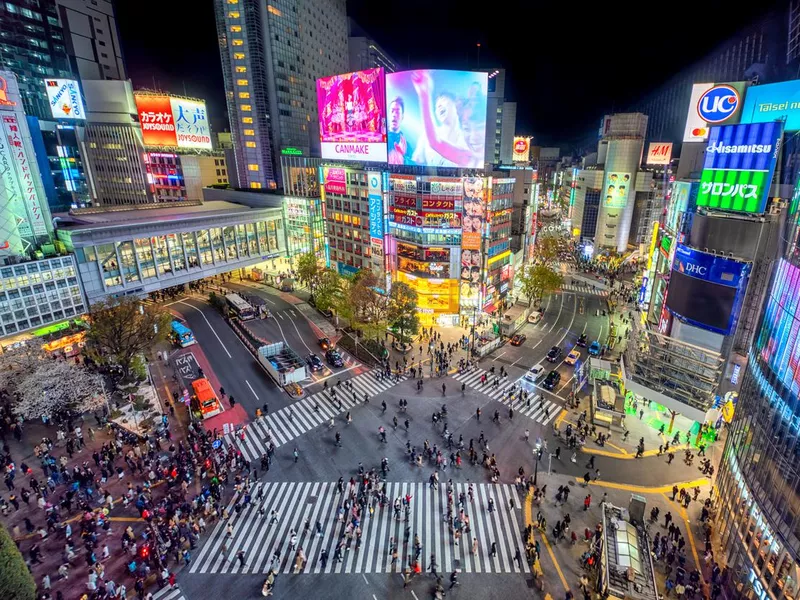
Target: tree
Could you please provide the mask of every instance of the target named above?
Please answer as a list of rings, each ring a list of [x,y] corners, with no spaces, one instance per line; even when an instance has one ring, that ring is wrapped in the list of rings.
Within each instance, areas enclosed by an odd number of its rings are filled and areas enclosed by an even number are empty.
[[[535,262],[546,264],[550,264],[556,261],[559,253],[559,243],[558,238],[550,236],[537,236],[534,257]]]
[[[41,347],[34,343],[27,343],[13,347],[9,347],[0,354],[0,389],[13,390],[24,374],[34,369],[37,365],[44,357]]]
[[[342,293],[342,277],[334,269],[326,268],[320,271],[317,281],[315,296],[315,305],[320,311],[325,312],[335,307]]]
[[[298,279],[308,287],[312,299],[314,298],[315,292],[320,274],[321,270],[316,254],[312,251],[298,256],[296,271]]]
[[[518,275],[522,291],[527,298],[530,305],[534,299],[540,299],[558,289],[563,285],[563,277],[546,264],[532,264],[526,266]]]
[[[377,275],[370,270],[362,269],[355,276],[348,292],[349,303],[352,308],[352,316],[350,320],[350,325],[364,334],[366,338],[377,340],[388,325],[389,307],[389,298],[375,289],[380,286],[381,282]]]
[[[418,294],[406,282],[396,282],[392,287],[390,294],[389,320],[392,326],[396,328],[398,341],[403,348],[418,331],[420,326],[419,317],[417,312]]]
[[[108,299],[94,304],[90,309],[90,327],[87,333],[86,354],[98,364],[117,365],[121,368],[125,379],[130,376],[134,358],[138,355],[148,350],[167,337],[172,317],[161,308],[151,304],[144,304],[134,297],[127,296],[122,298]]]
[[[57,359],[47,359],[41,361],[16,384],[16,391],[21,397],[14,407],[15,413],[25,419],[35,419],[43,416],[52,417],[57,415],[78,414],[95,410],[106,404],[101,376],[88,370],[84,366]]]
[[[15,600],[36,600],[36,584],[19,550],[5,527],[0,527],[0,598]]]

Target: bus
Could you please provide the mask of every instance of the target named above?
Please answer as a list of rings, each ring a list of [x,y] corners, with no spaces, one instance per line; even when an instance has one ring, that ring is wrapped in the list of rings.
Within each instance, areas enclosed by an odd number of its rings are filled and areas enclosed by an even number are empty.
[[[241,320],[249,320],[256,317],[256,312],[252,306],[237,294],[231,293],[225,296],[228,305],[234,314]]]
[[[222,412],[222,407],[220,402],[216,396],[210,383],[206,378],[199,378],[191,382],[194,396],[197,400],[200,411],[204,419],[210,418]]]
[[[196,341],[191,330],[179,321],[173,320],[171,324],[171,332],[170,336],[173,342],[181,347],[187,347],[196,343]]]

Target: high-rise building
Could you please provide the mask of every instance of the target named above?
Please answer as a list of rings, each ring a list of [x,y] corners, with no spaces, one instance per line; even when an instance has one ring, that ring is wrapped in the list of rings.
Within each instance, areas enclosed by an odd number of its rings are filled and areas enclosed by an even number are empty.
[[[112,0],[55,0],[60,22],[64,30],[66,46],[73,71],[83,80],[108,79],[120,80],[127,78],[122,55]]]
[[[227,163],[223,155],[188,154],[179,156],[182,167],[182,172],[186,188],[186,195],[189,200],[198,200],[203,198],[202,188],[214,186],[225,186],[229,184]]]
[[[512,164],[513,143],[516,130],[516,102],[507,102],[505,95],[505,69],[481,69],[489,72],[488,83],[485,156],[485,162],[491,164]]]
[[[275,0],[267,3],[256,0],[214,0],[220,51],[239,187],[256,189],[276,187],[281,174],[277,157],[284,151],[297,152],[305,156],[319,156],[319,135],[315,81],[320,77],[347,72],[349,63],[348,46],[348,27],[344,0]]]
[[[0,3],[0,61],[5,69],[13,72],[17,77],[25,113],[43,119],[51,119],[52,115],[44,83],[45,78],[74,78],[74,73],[69,60],[64,33],[54,0],[14,0]]]
[[[381,67],[388,73],[397,71],[397,64],[379,44],[352,19],[349,19],[349,68],[351,72]]]
[[[146,204],[153,202],[153,195],[149,188],[144,160],[145,150],[136,106],[130,81],[96,80],[83,82],[86,105],[86,122],[82,129],[81,150],[94,206],[112,206]]]

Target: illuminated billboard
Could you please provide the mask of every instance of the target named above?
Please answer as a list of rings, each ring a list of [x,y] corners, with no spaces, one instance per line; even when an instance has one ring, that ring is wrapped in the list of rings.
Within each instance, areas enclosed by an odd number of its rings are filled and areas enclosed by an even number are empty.
[[[165,95],[134,94],[142,132],[144,144],[150,146],[202,149],[212,149],[210,130],[206,108],[204,101],[173,97]]]
[[[730,125],[712,128],[705,154],[697,198],[697,205],[722,210],[751,213],[762,213],[766,205],[783,134],[782,121],[765,123]]]
[[[793,80],[778,83],[752,86],[748,89],[740,119],[740,123],[761,123],[778,120],[784,120],[785,131],[800,131],[800,80]]]
[[[666,165],[670,164],[672,155],[673,145],[672,143],[658,142],[653,142],[649,144],[645,165]]]
[[[481,235],[485,218],[485,196],[486,192],[483,178],[477,177],[465,177],[463,186],[464,192],[462,230],[462,249],[481,251]]]
[[[346,194],[347,190],[346,176],[346,172],[344,168],[332,167],[322,167],[323,181],[324,188],[326,193]]]
[[[707,141],[711,125],[738,123],[743,103],[743,97],[746,86],[746,82],[734,82],[732,83],[695,83],[692,88],[684,133],[683,142]]]
[[[77,80],[65,79],[45,79],[44,83],[49,103],[52,116],[56,119],[80,119],[82,120],[86,118],[84,106],[79,86]]]
[[[322,158],[379,162],[386,162],[386,142],[385,79],[382,67],[317,79],[316,84]]]
[[[606,172],[603,191],[604,201],[604,206],[610,208],[624,208],[627,204],[629,194],[633,183],[632,178],[630,173]]]
[[[530,159],[530,137],[516,136],[513,141],[513,145],[512,162],[528,162]]]
[[[678,181],[673,182],[665,223],[668,229],[676,233],[679,228],[682,214],[687,210],[692,186],[691,182]]]
[[[436,70],[415,70],[386,74],[386,92],[388,151],[389,164],[451,167],[482,168],[484,164],[488,73],[478,72]]]
[[[739,302],[741,301],[750,269],[750,263],[738,261],[687,247],[679,243],[676,249],[665,306],[672,313],[693,325],[712,331],[726,335],[732,330]]]

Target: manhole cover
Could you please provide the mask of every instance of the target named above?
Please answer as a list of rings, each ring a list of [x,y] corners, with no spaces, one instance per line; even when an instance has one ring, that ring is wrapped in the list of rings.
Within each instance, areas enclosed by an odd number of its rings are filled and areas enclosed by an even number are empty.
[[[310,504],[315,504],[318,499],[319,498],[315,496],[311,496],[307,499],[307,503]]]
[[[569,482],[568,480],[568,485],[573,486],[575,486],[576,485],[575,481],[570,480]]]

